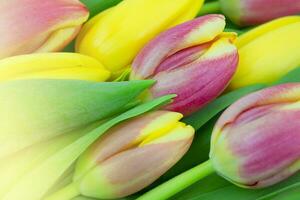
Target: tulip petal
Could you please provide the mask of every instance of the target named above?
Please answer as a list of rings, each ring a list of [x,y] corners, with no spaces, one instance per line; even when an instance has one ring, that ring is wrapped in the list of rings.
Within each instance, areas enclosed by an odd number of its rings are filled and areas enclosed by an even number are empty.
[[[300,36],[299,38],[300,30],[299,28],[300,24],[300,16],[297,23],[291,23],[267,32],[250,41],[239,49],[240,60],[238,69],[230,85],[230,89],[234,89],[257,83],[270,83],[275,81],[293,69],[299,66],[300,62]]]
[[[142,189],[152,183],[176,163],[186,152],[189,148],[192,142],[195,130],[192,127],[178,121],[184,116],[182,114],[168,111],[155,111],[132,119],[119,125],[112,129],[103,137],[91,146],[80,158],[76,166],[75,175],[73,179],[75,191],[77,188],[81,194],[91,197],[99,198],[103,199],[123,197],[134,193]]]
[[[276,18],[284,16],[293,15],[299,14],[300,10],[300,3],[299,1],[291,0],[283,0],[285,1],[279,0],[247,0],[241,2],[241,15],[240,24],[254,25],[269,21]],[[272,7],[272,9],[269,8]]]
[[[255,39],[260,37],[264,35],[265,34],[282,27],[287,26],[294,23],[300,22],[300,16],[291,16],[289,17],[285,17],[277,19],[262,25],[255,28],[238,37],[236,43],[237,47],[240,48],[246,45]]]
[[[238,61],[238,55],[236,47],[230,42],[228,38],[221,38],[210,47],[205,54],[193,62],[179,68],[173,69],[158,73],[152,78],[158,82],[151,88],[151,94],[156,97],[168,94],[177,94],[177,96],[172,104],[168,105],[166,108],[170,110],[179,112],[186,115],[198,109],[219,95],[225,88],[235,71]],[[187,78],[181,78],[183,77],[189,77]]]
[[[73,53],[36,53],[34,54],[30,54],[24,55],[14,56],[0,60],[0,81],[5,81],[19,79],[39,79],[43,78],[48,79],[74,79],[94,81],[104,81],[108,79],[111,73],[103,67],[96,59],[84,55]]]
[[[162,175],[184,155],[188,149],[192,141],[194,129],[189,127],[189,130],[174,131],[175,137],[171,132],[169,137],[163,139],[158,142],[152,142],[143,146],[125,151],[115,155],[101,163],[101,164],[92,169],[83,179],[79,187],[82,194],[97,198],[118,198],[123,197],[138,191],[155,181],[159,177]],[[187,136],[185,138],[181,135]]]
[[[207,50],[212,44],[211,42],[207,42],[209,43],[205,43],[205,44],[192,47],[182,50],[168,57],[160,63],[157,67],[154,72],[154,74],[168,70],[171,70],[188,64],[191,63],[196,60],[206,52]]]
[[[1,58],[13,55],[31,53],[38,49],[41,51],[49,51],[56,50],[64,44],[72,39],[80,26],[88,17],[88,12],[85,6],[77,0],[53,0],[49,1],[31,0],[11,0],[3,2],[0,8],[0,32],[1,36],[0,43],[0,58]],[[49,39],[58,40],[50,43]],[[60,31],[58,30],[65,30],[66,31]],[[50,49],[46,48],[47,45]]]
[[[169,27],[193,18],[203,3],[203,0],[142,0],[132,0],[128,1],[123,1],[113,8],[113,11],[106,14],[101,20],[97,20],[85,34],[81,39],[77,41],[76,47],[76,51],[96,58],[104,64],[106,68],[116,73],[121,71],[131,63],[137,54],[145,44],[158,34]]]
[[[166,111],[155,111],[157,112],[152,112],[131,120],[129,120],[112,129],[92,146],[88,151],[88,152],[83,155],[78,162],[75,176],[75,180],[77,179],[97,163],[99,163],[116,154],[139,145],[144,140],[150,136],[154,139],[163,135],[173,128],[183,116],[179,113],[170,112]]]
[[[185,23],[170,29],[161,34],[146,45],[142,51],[138,55],[133,63],[132,67],[135,74],[138,74],[139,78],[146,78],[152,75],[157,67],[164,59],[173,54],[183,49],[201,44],[208,42],[212,40],[222,33],[225,26],[225,21],[224,16],[220,15],[207,15]]]
[[[296,83],[288,83],[290,84],[285,84],[275,87],[273,87],[256,92],[246,96],[233,104],[224,112],[217,122],[216,127],[222,128],[227,124],[229,124],[235,120],[243,111],[248,110],[254,107],[264,106],[269,104],[284,103],[294,102],[300,100],[300,86]],[[216,141],[215,137],[212,141]]]

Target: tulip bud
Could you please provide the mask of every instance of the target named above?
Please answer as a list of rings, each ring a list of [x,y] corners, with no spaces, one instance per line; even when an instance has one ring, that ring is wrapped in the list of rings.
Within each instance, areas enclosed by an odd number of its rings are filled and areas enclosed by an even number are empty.
[[[290,0],[220,0],[221,8],[225,15],[229,17],[233,22],[239,25],[244,26],[255,25],[264,23],[273,19],[285,16],[299,14],[300,12],[300,1]]]
[[[74,79],[92,81],[105,81],[110,77],[110,72],[103,67],[102,64],[95,59],[91,57],[75,53],[37,53],[33,54],[29,54],[9,57],[4,59],[0,59],[0,82],[4,81],[22,79]]]
[[[236,44],[239,50],[240,62],[236,73],[229,87],[231,90],[257,83],[271,83],[277,80],[290,71],[300,65],[300,16],[292,16],[281,18],[260,26],[244,34],[238,38]]]
[[[133,62],[132,69],[131,79],[152,79],[157,81],[155,85],[149,91],[149,98],[162,96],[168,94],[177,94],[177,96],[172,104],[168,105],[166,109],[182,113],[187,115],[199,109],[209,102],[217,97],[225,88],[235,72],[238,61],[238,54],[237,49],[232,43],[236,36],[234,33],[224,33],[225,21],[223,15],[207,15],[185,23],[168,30],[157,37],[144,47]]]
[[[141,48],[150,40],[158,34],[170,27],[181,23],[195,17],[200,8],[204,0],[133,0],[124,0],[116,6],[96,16],[85,25],[76,42],[76,50],[81,53],[97,58],[105,67],[115,73],[115,74],[124,70],[132,61]]]
[[[89,197],[99,198],[103,199],[118,198],[132,194],[148,186],[166,172],[170,168],[184,155],[191,145],[194,133],[194,128],[178,121],[182,118],[182,114],[168,111],[155,111],[123,123],[113,128],[87,150],[79,159],[77,163],[73,180],[73,191]],[[64,195],[63,191],[48,199],[55,199]]]
[[[285,179],[300,170],[300,125],[299,121],[300,113],[300,83],[290,84],[281,85],[262,90],[249,95],[241,99],[228,108],[219,119],[214,129],[212,136],[210,157],[216,171],[225,178],[242,187],[257,188],[265,187],[276,183]]]
[[[0,7],[0,58],[8,57],[13,55],[26,54],[36,52],[41,52],[58,51],[65,47],[76,35],[78,33],[82,23],[86,21],[88,17],[88,11],[84,5],[77,0],[52,0],[48,1],[38,0],[10,0],[6,1],[2,1]]]

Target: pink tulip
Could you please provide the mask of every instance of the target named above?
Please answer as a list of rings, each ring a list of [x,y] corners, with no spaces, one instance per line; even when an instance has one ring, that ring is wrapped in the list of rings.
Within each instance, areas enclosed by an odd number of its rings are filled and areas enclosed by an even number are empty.
[[[87,8],[77,0],[6,0],[1,2],[0,9],[0,58],[3,58],[15,55],[32,53],[35,52],[41,52],[58,51],[65,47],[76,35],[80,29],[81,25],[87,20],[89,14]]]
[[[169,94],[176,94],[177,96],[172,104],[168,105],[165,109],[183,113],[185,116],[199,109],[217,97],[224,90],[231,79],[236,69],[238,61],[238,55],[237,48],[232,44],[236,36],[232,33],[224,33],[225,19],[222,15],[207,15],[185,23],[170,29],[158,36],[145,46],[134,60],[132,67],[131,79],[153,79],[158,82],[149,90],[148,98],[157,97]]]
[[[220,0],[222,10],[231,20],[237,24],[244,26],[249,25],[255,25],[264,23],[273,19],[285,16],[291,15],[295,15],[300,13],[300,1],[298,0],[239,0]]]
[[[192,142],[194,134],[194,128],[179,121],[183,116],[182,114],[168,111],[153,111],[122,123],[111,129],[102,137],[92,145],[89,148],[78,160],[75,169],[75,173],[73,179],[73,183],[46,199],[49,200],[70,199],[81,194],[88,197],[103,199],[114,199],[124,197],[132,194],[148,186],[160,177],[178,161],[188,150]]]
[[[300,83],[293,83],[273,87],[256,92],[241,99],[228,108],[219,119],[213,132],[210,157],[214,167],[218,173],[234,183],[243,187],[258,188],[265,187],[277,183],[298,172],[300,168],[300,103]]]

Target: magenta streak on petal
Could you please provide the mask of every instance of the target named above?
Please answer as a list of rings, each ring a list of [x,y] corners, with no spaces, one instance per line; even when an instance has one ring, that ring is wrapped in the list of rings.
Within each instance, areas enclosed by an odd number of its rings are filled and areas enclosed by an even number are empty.
[[[243,164],[240,169],[240,176],[249,182],[249,184],[262,180],[268,179],[277,174],[288,167],[300,158],[300,125],[299,121],[300,117],[300,110],[279,110],[280,105],[270,106],[268,105],[252,109],[240,115],[234,123],[230,124],[227,130],[227,141],[230,141],[230,147],[235,155],[240,158]],[[257,115],[257,118],[248,117],[252,114]]]
[[[194,31],[201,28],[205,23],[210,23],[211,21],[223,19],[225,18],[221,15],[205,15],[207,16],[200,17],[177,26],[166,31],[161,34],[155,38],[144,47],[140,52],[134,61],[132,66],[133,70],[139,77],[143,78],[147,78],[153,74],[156,68],[164,59],[173,54],[181,50],[182,50],[182,44],[188,36],[190,34]],[[188,48],[187,46],[183,48]],[[181,49],[178,49],[179,46]]]
[[[272,87],[255,92],[244,97],[239,100],[233,104],[222,114],[217,123],[215,127],[224,128],[228,124],[233,123],[240,114],[255,107],[279,103],[287,103],[300,100],[300,83],[289,83],[287,84],[283,84],[278,86]]]
[[[238,56],[237,52],[232,52],[229,54],[224,54],[224,56],[213,59],[199,60],[182,67],[169,71],[159,73],[152,78],[158,81],[151,90],[152,94],[156,97],[168,94],[177,94],[177,96],[172,104],[165,107],[170,110],[180,112],[186,115],[197,110],[218,96],[225,88],[235,71],[238,61]],[[182,78],[187,77],[189,78]]]
[[[279,17],[298,14],[300,13],[300,1],[290,0],[245,0],[241,2],[242,10],[242,15],[241,22],[242,24],[253,25],[262,23]]]
[[[252,121],[253,120],[257,119],[264,116],[269,113],[275,108],[284,105],[288,104],[286,103],[282,103],[284,104],[271,104],[262,106],[258,106],[254,108],[252,108],[241,113],[236,119],[234,123],[237,124],[242,125],[240,124],[245,124]]]
[[[172,70],[179,67],[186,65],[196,60],[203,55],[206,51],[211,45],[213,43],[209,42],[204,44],[193,47],[187,48],[180,51],[170,56],[163,61],[155,70],[154,74],[156,74],[163,71]]]

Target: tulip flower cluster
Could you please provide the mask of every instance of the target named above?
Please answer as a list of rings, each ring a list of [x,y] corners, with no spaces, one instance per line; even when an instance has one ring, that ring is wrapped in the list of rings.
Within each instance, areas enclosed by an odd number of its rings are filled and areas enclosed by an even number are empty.
[[[236,185],[246,188],[261,188],[272,185],[281,181],[294,174],[300,170],[300,125],[298,121],[300,113],[300,83],[290,83],[269,88],[253,93],[242,98],[233,104],[221,115],[214,128],[211,139],[210,160],[174,178],[142,196],[138,200],[166,199],[180,191],[195,182],[215,172],[219,174]]]
[[[203,2],[203,0],[142,0],[125,0],[116,6],[98,15],[88,22],[83,28],[76,42],[76,50],[81,53],[97,58],[108,69],[114,73],[122,72],[132,61],[138,52],[149,40],[168,28],[194,18]]]
[[[203,0],[115,0],[110,2],[82,0],[4,0],[0,4],[0,138],[2,142],[0,149],[0,200],[70,200],[81,195],[92,198],[107,199],[122,198],[143,190],[160,178],[182,158],[192,145],[198,146],[193,141],[198,122],[204,124],[203,112],[220,116],[215,125],[211,137],[209,160],[177,176],[140,196],[141,200],[167,199],[193,183],[215,172],[239,187],[256,189],[273,185],[297,173],[300,169],[300,122],[300,81],[266,88],[231,101],[232,105],[228,103],[235,91],[220,100],[214,101],[219,95],[236,90],[244,94],[242,87],[258,84],[262,87],[272,84],[286,74],[300,65],[300,5],[300,1],[260,0],[221,0],[207,2],[202,10]],[[239,35],[234,32],[236,25],[227,26],[226,17],[239,26],[260,25]],[[212,8],[222,12],[217,15]],[[92,7],[91,16],[88,11]]]

